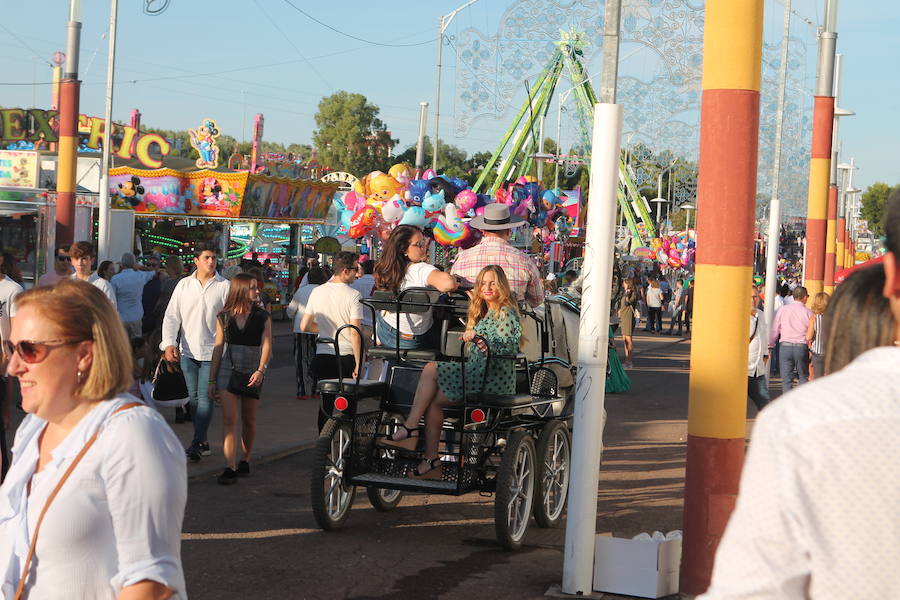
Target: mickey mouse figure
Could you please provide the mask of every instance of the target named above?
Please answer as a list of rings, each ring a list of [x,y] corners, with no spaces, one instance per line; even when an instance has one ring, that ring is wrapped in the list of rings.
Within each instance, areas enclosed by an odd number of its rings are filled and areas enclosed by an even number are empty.
[[[141,185],[141,180],[136,176],[132,176],[130,180],[123,183],[118,183],[119,193],[120,197],[128,202],[132,208],[136,208],[143,201],[139,196],[143,195],[145,191]]]

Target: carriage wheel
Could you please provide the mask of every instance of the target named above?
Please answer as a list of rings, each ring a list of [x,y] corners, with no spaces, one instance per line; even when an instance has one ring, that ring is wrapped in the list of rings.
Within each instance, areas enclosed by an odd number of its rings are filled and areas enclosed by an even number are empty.
[[[349,515],[356,489],[346,481],[345,472],[351,449],[351,425],[331,419],[325,425],[316,444],[311,476],[311,501],[313,513],[317,523],[322,529],[330,531],[341,527]]]
[[[535,466],[535,447],[532,437],[528,431],[515,431],[510,435],[502,455],[496,482],[495,517],[495,529],[498,540],[506,550],[515,550],[521,546],[530,521],[534,496]]]
[[[537,450],[537,463],[536,500],[534,506],[534,515],[538,526],[546,528],[558,526],[565,511],[571,467],[571,438],[565,423],[554,419],[544,427],[538,441]]]
[[[403,495],[402,491],[397,490],[367,487],[367,495],[370,502],[375,509],[381,512],[387,512],[392,510],[398,506],[401,500]],[[385,435],[389,435],[399,428],[398,424],[403,422],[403,417],[395,412],[385,415],[381,433]],[[395,458],[396,454],[396,450],[392,450],[388,448],[383,448],[378,450],[380,456],[388,458]]]

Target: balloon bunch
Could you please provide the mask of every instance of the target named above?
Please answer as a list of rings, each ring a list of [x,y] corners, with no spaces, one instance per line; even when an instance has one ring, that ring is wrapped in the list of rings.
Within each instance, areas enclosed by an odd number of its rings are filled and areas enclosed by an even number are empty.
[[[468,220],[482,213],[486,205],[493,202],[509,204],[511,213],[526,219],[532,226],[541,231],[541,239],[546,243],[555,241],[558,230],[567,235],[571,228],[571,223],[562,205],[558,190],[543,190],[535,177],[521,177],[516,181],[498,189],[493,197],[475,193],[464,180],[446,175],[439,175],[429,168],[418,178],[413,178],[411,167],[401,163],[391,167],[387,173],[376,171],[368,174],[356,183],[353,190],[333,200],[339,234],[358,239],[374,230],[381,239],[387,239],[395,226],[405,224],[433,230],[435,240],[441,245],[463,248],[469,247],[478,241],[479,234],[468,225]]]
[[[489,201],[489,197],[476,195],[469,187],[468,183],[456,177],[439,176],[429,169],[423,173],[420,179],[412,179],[412,169],[403,163],[392,166],[387,174],[377,171],[368,174],[356,183],[353,190],[334,200],[337,218],[338,233],[357,239],[375,230],[381,239],[387,239],[396,225],[412,225],[423,229],[433,228],[435,240],[443,246],[468,247],[477,242],[476,231],[469,227],[463,216],[474,215],[473,209]]]
[[[562,204],[558,190],[542,190],[540,183],[532,176],[522,176],[505,187],[501,186],[495,193],[494,201],[509,205],[511,213],[526,219],[535,228],[546,228],[552,233],[556,228],[557,216],[563,213]]]
[[[651,258],[655,259],[661,266],[668,266],[674,268],[688,267],[694,262],[696,251],[695,234],[693,230],[675,233],[677,234],[650,239]]]

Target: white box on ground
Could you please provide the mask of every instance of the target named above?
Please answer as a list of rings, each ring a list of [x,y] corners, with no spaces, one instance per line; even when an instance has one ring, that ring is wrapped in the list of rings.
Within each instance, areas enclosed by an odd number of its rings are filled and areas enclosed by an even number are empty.
[[[597,536],[595,548],[595,562],[593,582],[593,590],[598,591],[649,598],[658,598],[678,592],[680,560],[681,556],[682,542],[681,538],[666,540],[643,540],[616,538],[605,536]]]

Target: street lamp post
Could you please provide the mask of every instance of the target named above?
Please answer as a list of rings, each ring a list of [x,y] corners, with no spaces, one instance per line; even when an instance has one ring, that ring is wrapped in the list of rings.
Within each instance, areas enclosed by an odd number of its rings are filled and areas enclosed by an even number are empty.
[[[111,0],[108,42],[108,56],[104,132],[102,154],[102,166],[100,176],[98,234],[98,261],[109,259],[109,225],[111,214],[109,182],[108,183],[111,147],[113,94],[116,46],[117,16],[117,8],[118,0]]]
[[[688,231],[690,230],[690,211],[695,210],[695,206],[689,203],[685,203],[679,207],[687,212],[686,221],[686,225],[685,230]]]
[[[478,1],[479,0],[470,0],[445,16],[440,16],[437,41],[436,77],[435,112],[435,123],[434,132],[432,169],[437,172],[439,137],[440,109],[441,87],[442,52],[444,32],[458,13],[464,9]]]

